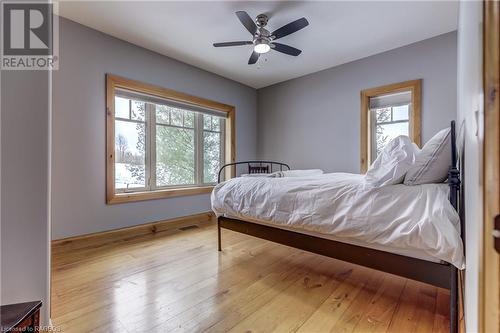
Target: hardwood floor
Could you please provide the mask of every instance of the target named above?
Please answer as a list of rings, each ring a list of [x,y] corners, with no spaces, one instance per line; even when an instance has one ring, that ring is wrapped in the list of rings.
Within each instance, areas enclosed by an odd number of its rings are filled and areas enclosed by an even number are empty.
[[[347,263],[279,245],[229,231],[223,230],[223,252],[217,252],[216,226],[211,225],[182,231],[167,231],[98,245],[89,240],[84,246],[62,245],[53,248],[52,271],[52,321],[65,332],[281,332],[449,332],[448,302],[449,291]]]

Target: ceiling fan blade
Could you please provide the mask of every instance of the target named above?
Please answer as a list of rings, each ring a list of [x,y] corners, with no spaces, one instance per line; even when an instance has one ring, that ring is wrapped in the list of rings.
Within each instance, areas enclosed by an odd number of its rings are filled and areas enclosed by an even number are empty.
[[[260,55],[260,54],[254,51],[251,55],[248,62],[249,65],[254,64],[256,63]]]
[[[213,46],[216,47],[222,47],[235,46],[252,45],[253,45],[253,42],[251,41],[233,41],[235,42],[230,42],[214,43]]]
[[[275,39],[278,39],[293,33],[299,30],[304,28],[309,25],[309,23],[306,18],[303,17],[292,22],[274,31],[271,35],[275,37]]]
[[[249,14],[244,11],[238,11],[235,13],[240,21],[251,34],[253,35],[256,33],[257,29],[257,27],[254,21],[249,15]]]
[[[296,48],[292,47],[291,46],[279,43],[272,43],[273,47],[274,50],[288,55],[294,56],[298,56],[302,51]]]

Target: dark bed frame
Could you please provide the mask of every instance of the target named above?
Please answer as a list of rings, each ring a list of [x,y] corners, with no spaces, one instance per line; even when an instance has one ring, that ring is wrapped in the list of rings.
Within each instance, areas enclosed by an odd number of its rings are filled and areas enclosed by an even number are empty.
[[[220,216],[218,220],[218,250],[222,251],[221,240],[221,228],[227,229],[303,250],[371,268],[419,281],[450,290],[450,332],[454,333],[458,332],[458,269],[450,263],[442,262],[438,263],[405,256],[335,241],[247,221]],[[449,199],[454,208],[459,212],[458,197],[460,186],[460,173],[457,166],[457,154],[455,122],[451,121],[452,163],[449,168],[448,181],[450,189]],[[281,172],[284,168],[290,170],[289,166],[284,163],[269,161],[243,161],[224,165],[219,172],[219,183],[221,178],[222,171],[227,167],[235,167],[239,165],[247,165],[249,173],[272,173],[276,166]],[[461,236],[464,240],[464,222],[461,218]]]

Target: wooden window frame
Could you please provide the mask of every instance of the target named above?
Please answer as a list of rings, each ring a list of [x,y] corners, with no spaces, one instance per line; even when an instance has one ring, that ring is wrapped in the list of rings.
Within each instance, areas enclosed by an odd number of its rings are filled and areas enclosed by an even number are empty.
[[[361,173],[365,173],[369,166],[371,158],[371,141],[370,128],[371,128],[369,112],[369,103],[371,98],[394,93],[410,91],[411,95],[410,113],[409,117],[410,135],[411,140],[420,146],[421,142],[421,86],[422,80],[418,79],[416,80],[406,81],[382,86],[363,90],[361,92],[361,129],[360,166]]]
[[[106,200],[107,204],[113,204],[147,200],[168,198],[172,197],[203,194],[212,192],[213,185],[167,188],[155,190],[132,192],[116,192],[115,183],[115,113],[114,98],[116,89],[123,89],[134,92],[150,95],[156,97],[199,107],[216,110],[227,114],[225,121],[224,136],[223,140],[224,148],[225,163],[231,163],[235,161],[235,107],[233,106],[186,94],[169,89],[125,78],[111,74],[106,74]],[[228,168],[225,174],[226,179],[234,176],[234,169]]]

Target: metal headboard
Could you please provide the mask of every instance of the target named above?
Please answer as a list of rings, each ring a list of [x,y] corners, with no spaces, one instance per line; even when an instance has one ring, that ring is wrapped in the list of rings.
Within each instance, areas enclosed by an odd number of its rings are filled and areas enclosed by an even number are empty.
[[[257,160],[251,160],[247,161],[243,161],[230,163],[223,165],[220,169],[218,173],[218,178],[217,183],[220,183],[221,179],[221,175],[225,168],[230,167],[241,165],[247,165],[247,169],[249,174],[263,173],[271,173],[275,171],[283,171],[283,169],[289,170],[291,169],[289,165],[285,163],[273,161]]]
[[[459,214],[461,216],[460,211],[462,203],[458,202],[461,182],[460,179],[460,171],[458,168],[458,158],[456,138],[456,126],[455,121],[451,121],[451,129],[450,133],[451,139],[451,164],[449,168],[448,176],[449,192],[449,198],[450,202],[455,209]],[[464,240],[464,230],[465,232],[464,220],[461,218],[460,220],[461,234],[462,240]]]

